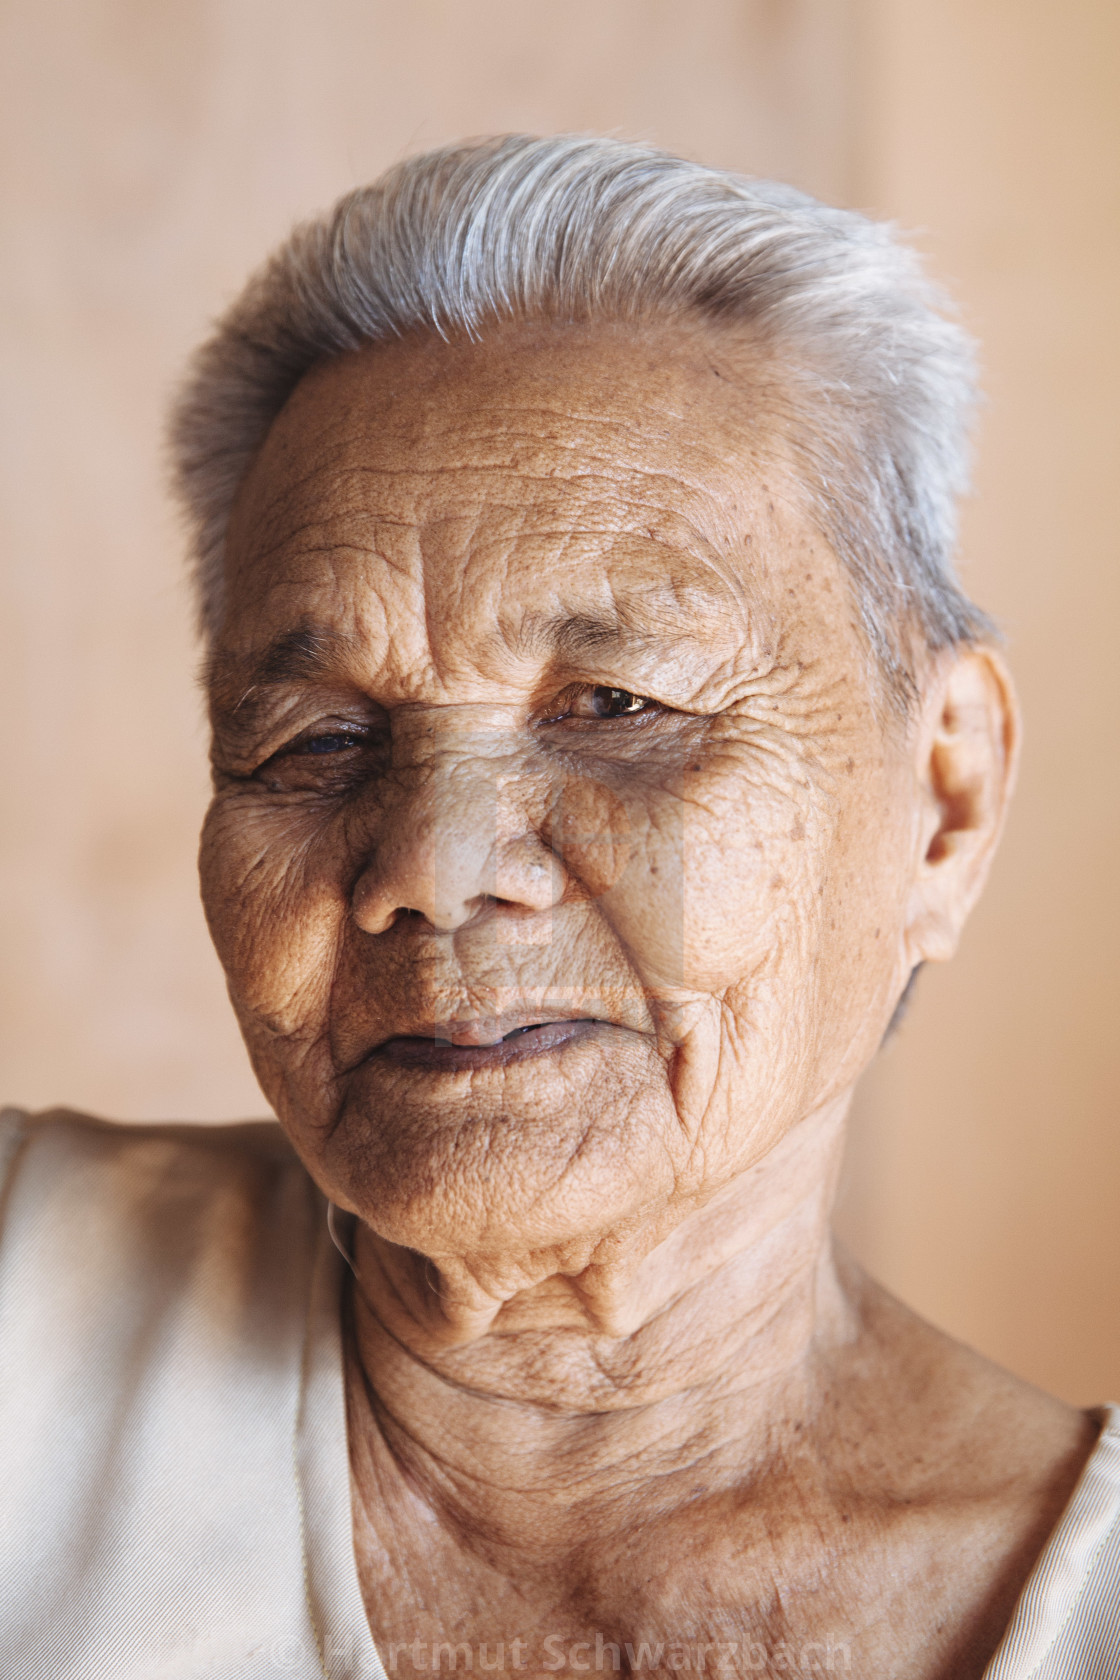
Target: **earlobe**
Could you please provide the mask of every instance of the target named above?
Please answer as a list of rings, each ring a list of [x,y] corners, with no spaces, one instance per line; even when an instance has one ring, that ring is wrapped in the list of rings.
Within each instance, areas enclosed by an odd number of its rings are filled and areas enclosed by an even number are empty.
[[[965,921],[981,891],[1000,836],[1016,770],[1019,739],[1019,716],[1013,685],[1001,655],[989,646],[955,649],[937,658],[927,680],[915,742],[920,818],[910,910],[906,930],[906,958],[911,967],[922,961],[945,961],[953,954]]]

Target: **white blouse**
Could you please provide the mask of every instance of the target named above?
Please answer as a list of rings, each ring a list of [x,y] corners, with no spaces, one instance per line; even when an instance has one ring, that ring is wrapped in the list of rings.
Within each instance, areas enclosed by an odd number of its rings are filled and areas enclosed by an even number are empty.
[[[342,1262],[327,1232],[324,1202],[272,1122],[229,1127],[116,1126],[60,1111],[34,1119],[9,1109],[0,1123],[0,1675],[16,1680],[387,1680],[365,1617],[354,1559],[338,1305]],[[1120,1680],[1120,1411],[1110,1409],[1100,1441],[1029,1580],[984,1680]]]

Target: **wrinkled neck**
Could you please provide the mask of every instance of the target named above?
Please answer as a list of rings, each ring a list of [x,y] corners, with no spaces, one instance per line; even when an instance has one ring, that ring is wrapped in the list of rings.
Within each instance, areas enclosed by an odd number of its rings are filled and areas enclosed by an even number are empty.
[[[499,1488],[517,1506],[563,1483],[608,1492],[636,1456],[669,1465],[733,1446],[739,1474],[752,1453],[771,1453],[778,1438],[816,1403],[822,1352],[851,1336],[853,1315],[833,1268],[828,1221],[839,1164],[844,1103],[809,1116],[758,1163],[651,1245],[638,1234],[620,1233],[610,1253],[576,1276],[553,1276],[508,1298],[480,1302],[454,1270],[394,1249],[360,1226],[355,1242],[354,1357],[360,1370],[364,1425],[384,1435],[395,1456],[446,1490],[456,1484],[456,1502]]]

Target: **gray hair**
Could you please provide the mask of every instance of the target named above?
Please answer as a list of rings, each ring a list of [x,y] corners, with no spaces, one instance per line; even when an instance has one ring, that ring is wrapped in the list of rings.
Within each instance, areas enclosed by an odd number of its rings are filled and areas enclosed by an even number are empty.
[[[212,637],[221,619],[225,536],[236,492],[268,429],[301,378],[322,360],[415,331],[479,337],[494,323],[534,317],[566,322],[688,316],[745,326],[775,357],[788,410],[784,425],[811,514],[849,572],[861,623],[897,699],[913,693],[912,648],[915,633],[931,650],[991,634],[991,625],[955,582],[956,499],[966,487],[974,390],[972,346],[914,256],[887,227],[854,212],[828,207],[785,185],[745,178],[612,138],[507,136],[445,148],[408,160],[296,230],[248,284],[196,355],[174,410],[171,432],[175,484],[190,522],[202,630]]]

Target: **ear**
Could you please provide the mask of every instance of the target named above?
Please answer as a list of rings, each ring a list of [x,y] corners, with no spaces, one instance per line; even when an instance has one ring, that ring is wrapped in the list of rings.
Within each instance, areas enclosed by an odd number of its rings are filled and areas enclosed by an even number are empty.
[[[924,686],[914,750],[919,801],[919,827],[916,866],[905,931],[906,959],[911,970],[921,961],[945,961],[954,953],[965,921],[981,891],[999,839],[1018,764],[1019,714],[1013,685],[1001,655],[987,646],[950,649],[935,658]]]

